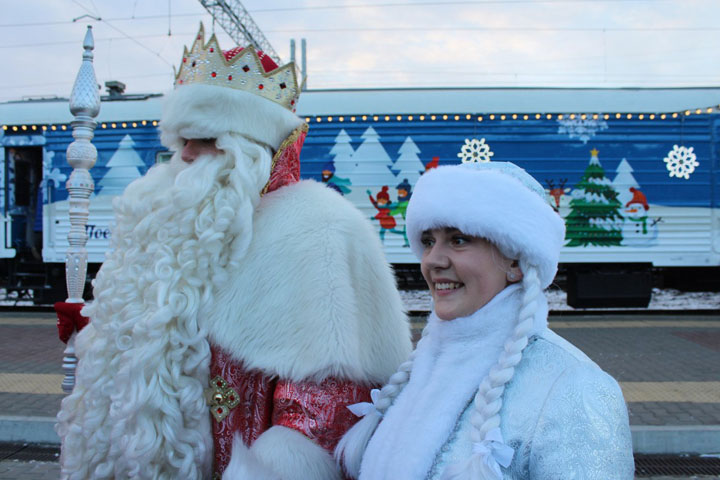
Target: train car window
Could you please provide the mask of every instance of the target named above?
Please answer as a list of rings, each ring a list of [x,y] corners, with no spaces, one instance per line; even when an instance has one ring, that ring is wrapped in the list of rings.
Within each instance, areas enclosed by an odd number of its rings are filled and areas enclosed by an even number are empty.
[[[18,153],[15,153],[12,159],[14,163],[15,183],[15,192],[14,205],[20,207],[25,207],[30,205],[31,191],[31,166],[25,157]]]
[[[42,179],[42,153],[40,149],[36,147],[13,148],[8,151],[10,163],[9,168],[12,173],[12,178],[9,180],[14,183],[12,190],[14,191],[14,198],[11,199],[11,203],[17,207],[34,207],[39,186]]]
[[[155,162],[156,164],[169,162],[172,156],[172,152],[168,151],[161,151],[156,153],[156,157]]]
[[[12,216],[12,244],[14,248],[19,248],[23,252],[31,254],[34,258],[39,259],[42,246],[42,191],[40,187],[42,179],[42,149],[38,147],[18,147],[7,150],[8,185],[9,193],[8,198],[10,205],[9,212]]]

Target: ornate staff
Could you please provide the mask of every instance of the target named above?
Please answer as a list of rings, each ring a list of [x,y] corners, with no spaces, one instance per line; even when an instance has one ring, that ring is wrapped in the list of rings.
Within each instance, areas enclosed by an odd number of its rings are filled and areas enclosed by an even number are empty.
[[[69,215],[71,227],[68,236],[69,246],[66,257],[66,277],[68,296],[66,302],[59,302],[54,305],[59,317],[58,326],[61,340],[68,342],[63,359],[63,368],[65,375],[62,385],[63,391],[70,394],[75,384],[75,370],[77,361],[74,348],[75,332],[80,330],[88,321],[79,314],[84,302],[82,297],[87,271],[87,251],[85,246],[87,241],[86,226],[89,214],[89,199],[94,189],[94,183],[89,171],[96,162],[98,152],[91,142],[97,122],[93,119],[99,114],[100,100],[96,78],[92,62],[94,45],[91,27],[89,25],[83,44],[84,51],[82,62],[74,84],[69,103],[71,112],[75,118],[72,124],[74,141],[67,147],[67,161],[73,170],[66,184],[69,195]]]

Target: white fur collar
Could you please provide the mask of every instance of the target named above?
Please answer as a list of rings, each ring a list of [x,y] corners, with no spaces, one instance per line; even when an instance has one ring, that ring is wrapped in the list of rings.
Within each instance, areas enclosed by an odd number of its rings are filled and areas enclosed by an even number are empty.
[[[323,185],[313,181],[302,181],[265,195],[255,214],[253,239],[239,269],[229,273],[230,282],[218,292],[212,309],[201,316],[203,328],[208,330],[211,341],[250,368],[258,368],[269,374],[295,380],[336,376],[365,383],[383,384],[411,351],[409,328],[391,270],[386,262],[378,236],[367,219],[343,197]]]
[[[471,316],[447,321],[440,320],[433,312],[429,319],[429,334],[419,343],[409,382],[388,411],[371,440],[363,458],[360,480],[398,479],[415,480],[426,476],[439,450],[451,434],[459,416],[472,399],[480,383],[498,359],[504,343],[514,329],[522,302],[523,289],[518,285],[512,285],[498,294],[487,304]],[[537,310],[532,334],[540,333],[546,326],[547,306],[545,301]]]

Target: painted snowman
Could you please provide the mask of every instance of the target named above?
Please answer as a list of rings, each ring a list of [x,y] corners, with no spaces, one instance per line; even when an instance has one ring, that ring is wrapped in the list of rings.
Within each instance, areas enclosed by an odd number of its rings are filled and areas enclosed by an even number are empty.
[[[633,197],[626,203],[622,213],[625,219],[622,235],[623,237],[622,246],[639,247],[649,246],[657,244],[658,234],[658,227],[656,222],[648,216],[649,205],[645,196],[640,190],[633,187],[629,187]]]

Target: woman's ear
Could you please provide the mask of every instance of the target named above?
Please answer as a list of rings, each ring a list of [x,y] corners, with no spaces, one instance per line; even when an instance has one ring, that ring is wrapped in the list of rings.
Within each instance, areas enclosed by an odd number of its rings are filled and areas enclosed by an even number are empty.
[[[518,260],[513,260],[508,271],[506,275],[507,281],[510,283],[515,283],[521,281],[523,277],[523,274],[520,268]]]

